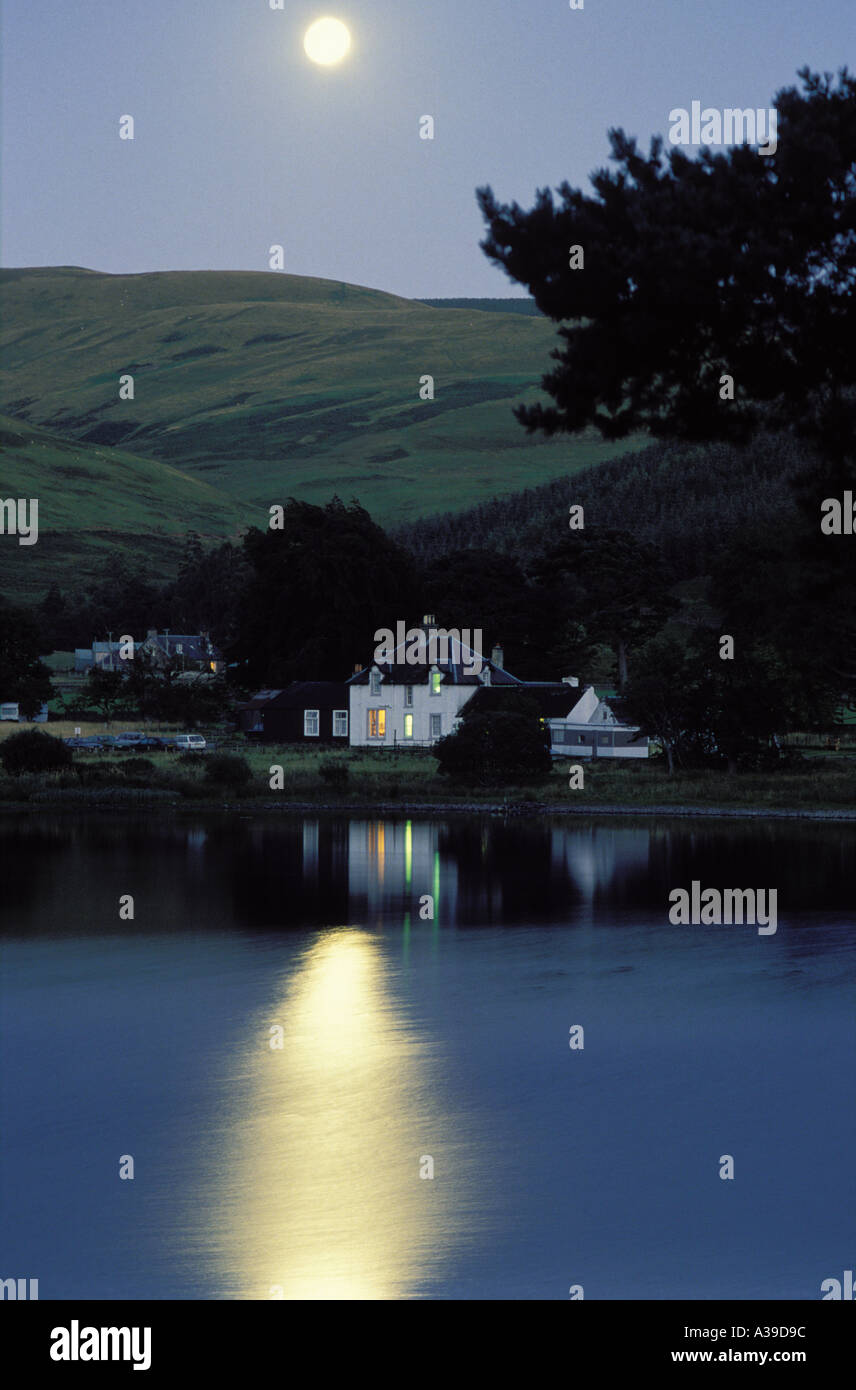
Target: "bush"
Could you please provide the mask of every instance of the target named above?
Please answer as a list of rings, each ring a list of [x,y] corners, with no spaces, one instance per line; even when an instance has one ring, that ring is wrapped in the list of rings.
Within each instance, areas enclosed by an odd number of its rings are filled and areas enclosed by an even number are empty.
[[[544,781],[550,774],[552,761],[537,714],[508,709],[500,711],[477,713],[463,719],[457,732],[441,740],[434,750],[440,773],[455,784],[469,786],[531,784]]]
[[[110,783],[115,784],[119,782],[121,775],[119,768],[109,762],[80,762],[75,764],[74,770],[78,785],[83,787],[104,785]]]
[[[122,765],[123,771],[127,774],[139,776],[148,775],[155,771],[155,764],[149,759],[142,757],[133,757],[124,761]]]
[[[319,765],[318,772],[321,780],[335,790],[343,790],[349,785],[350,771],[348,763],[326,760]]]
[[[245,787],[253,778],[252,770],[246,759],[238,755],[226,754],[212,754],[207,758],[205,768],[205,781],[235,790]]]
[[[179,754],[176,760],[179,764],[186,766],[200,766],[205,760],[205,755],[201,752],[186,751]]]
[[[0,744],[0,761],[6,773],[15,776],[27,773],[54,772],[68,767],[73,763],[72,751],[59,739],[37,730],[28,730],[12,735]]]

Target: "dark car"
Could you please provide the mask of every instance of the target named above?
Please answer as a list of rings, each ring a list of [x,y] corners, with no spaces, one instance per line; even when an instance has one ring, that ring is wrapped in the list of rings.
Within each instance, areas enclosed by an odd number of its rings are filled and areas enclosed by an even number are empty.
[[[163,747],[163,741],[153,736],[137,732],[120,733],[116,738],[114,745],[117,751],[138,750],[136,749],[153,750]]]
[[[99,751],[102,749],[104,742],[103,736],[94,735],[83,737],[70,737],[63,740],[67,747],[83,751]]]

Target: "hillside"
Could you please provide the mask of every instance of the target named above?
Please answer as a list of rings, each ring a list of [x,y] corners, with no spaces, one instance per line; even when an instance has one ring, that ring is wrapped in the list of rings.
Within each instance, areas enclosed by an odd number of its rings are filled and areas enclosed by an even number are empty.
[[[75,585],[91,575],[107,555],[119,551],[132,563],[163,577],[175,571],[181,548],[174,540],[191,528],[210,539],[235,535],[241,518],[234,502],[200,479],[187,476],[175,468],[116,449],[77,443],[6,416],[0,416],[0,497],[38,498],[38,543],[21,547],[15,535],[0,535],[0,593],[26,600],[41,598],[54,580]]]
[[[639,446],[639,439],[606,446],[598,436],[547,440],[528,436],[511,414],[514,403],[539,398],[538,382],[548,368],[557,330],[547,319],[524,312],[434,307],[358,286],[270,272],[173,272],[126,276],[64,267],[0,271],[0,408],[18,418],[100,448],[119,447],[170,464],[232,497],[252,519],[264,524],[268,505],[292,495],[312,502],[357,497],[380,523],[409,521],[439,509],[459,510],[505,492],[544,482]],[[119,376],[134,375],[135,400],[119,401]],[[435,400],[419,400],[419,379],[427,373],[435,378]],[[167,490],[162,507],[178,520],[180,509]]]
[[[565,534],[570,503],[584,505],[586,525],[631,530],[637,538],[657,546],[676,578],[690,580],[707,573],[740,527],[794,527],[795,498],[788,484],[805,465],[808,451],[790,436],[763,434],[744,447],[715,442],[702,445],[658,441],[634,455],[578,472],[570,479],[559,479],[452,514],[439,514],[414,524],[393,529],[393,535],[422,560],[431,562],[447,552],[468,547],[492,549],[517,557],[523,563],[555,545]]]
[[[415,302],[442,309],[451,309],[478,310],[487,312],[520,313],[529,316],[540,316],[540,311],[531,297],[491,298],[424,298]]]

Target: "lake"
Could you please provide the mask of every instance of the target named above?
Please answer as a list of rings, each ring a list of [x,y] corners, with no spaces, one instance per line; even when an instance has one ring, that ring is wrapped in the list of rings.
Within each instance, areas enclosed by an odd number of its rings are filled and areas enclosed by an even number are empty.
[[[789,821],[457,816],[441,819],[257,815],[117,816],[48,813],[0,820],[3,1277],[38,1278],[40,1299],[568,1299],[573,1288],[587,1299],[818,1299],[822,1281],[853,1267],[856,1130],[854,879],[856,824]],[[777,890],[776,932],[762,935],[754,925],[672,925],[669,892],[692,885]]]

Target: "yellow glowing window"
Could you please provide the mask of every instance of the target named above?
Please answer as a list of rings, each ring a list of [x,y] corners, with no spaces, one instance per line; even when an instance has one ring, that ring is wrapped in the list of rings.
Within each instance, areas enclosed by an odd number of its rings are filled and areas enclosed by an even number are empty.
[[[442,677],[440,672],[433,672],[431,676],[431,695],[439,695],[441,692],[441,685]]]
[[[369,736],[373,738],[385,738],[386,710],[382,709],[371,709],[368,711],[369,717]]]
[[[405,714],[404,719],[404,738],[413,738],[413,714]]]

